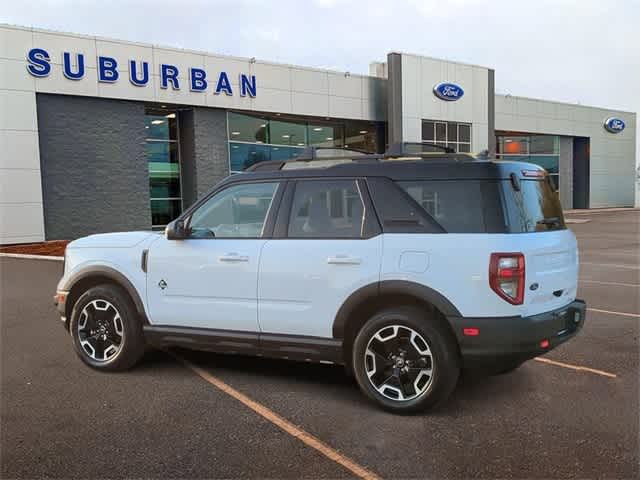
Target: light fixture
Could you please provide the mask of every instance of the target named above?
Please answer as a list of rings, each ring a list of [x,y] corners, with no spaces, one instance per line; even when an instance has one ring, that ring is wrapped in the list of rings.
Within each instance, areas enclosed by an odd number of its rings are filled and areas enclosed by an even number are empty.
[[[274,147],[273,150],[276,151],[280,149],[278,147]]]
[[[230,133],[233,135],[238,135],[241,133],[238,131],[234,131]]]
[[[149,126],[145,126],[145,129],[149,129]]]
[[[161,105],[161,108],[165,108],[168,106],[165,105]]]
[[[236,145],[232,145],[233,150],[234,149],[238,149],[239,147]]]
[[[300,146],[304,146],[304,143],[299,143],[296,145]]]
[[[362,130],[358,132],[361,134],[366,134],[369,132],[366,130]]]
[[[264,123],[259,126],[263,128],[267,126],[267,124],[265,123]]]
[[[333,137],[326,137],[326,140],[333,140]]]
[[[176,118],[176,114],[174,113],[170,113],[165,116],[165,118],[169,118],[172,119]]]
[[[251,154],[254,155],[257,153],[254,151],[252,151]]]
[[[317,127],[313,128],[314,131],[318,131],[319,132],[323,130],[323,128],[321,127]]]
[[[264,142],[257,140],[256,142],[257,144],[261,144]]]
[[[165,120],[153,120],[152,119],[151,124],[156,125],[157,125],[165,123]]]
[[[290,135],[286,134],[285,134],[281,136],[283,137],[281,138],[289,139],[290,137]]]

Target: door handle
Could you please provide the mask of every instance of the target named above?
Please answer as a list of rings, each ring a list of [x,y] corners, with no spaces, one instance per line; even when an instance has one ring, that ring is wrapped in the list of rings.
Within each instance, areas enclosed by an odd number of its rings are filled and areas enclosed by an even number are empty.
[[[327,258],[327,264],[344,265],[357,265],[362,263],[362,260],[360,258],[343,255],[332,256]]]
[[[240,255],[236,253],[228,253],[218,257],[219,261],[233,263],[246,262],[250,261],[248,256]]]

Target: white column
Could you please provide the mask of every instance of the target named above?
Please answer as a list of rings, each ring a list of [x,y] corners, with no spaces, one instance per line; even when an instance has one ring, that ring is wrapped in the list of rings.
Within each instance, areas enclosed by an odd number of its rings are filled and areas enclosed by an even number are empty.
[[[31,29],[12,27],[0,27],[0,244],[35,242],[44,240],[44,228],[42,190],[38,137],[35,81],[28,73],[25,66],[25,55],[33,45]]]

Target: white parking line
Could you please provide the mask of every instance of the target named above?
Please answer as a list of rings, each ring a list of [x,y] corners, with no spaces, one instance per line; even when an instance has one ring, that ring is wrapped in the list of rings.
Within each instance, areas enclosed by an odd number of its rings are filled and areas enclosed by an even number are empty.
[[[620,286],[625,287],[640,288],[640,284],[632,284],[628,283],[612,282],[600,281],[585,279],[579,280],[579,281],[585,283],[591,283],[605,285]]]
[[[581,260],[580,265],[586,265],[599,266],[613,268],[620,268],[625,269],[640,270],[640,266],[636,265],[632,265],[614,264],[606,263],[586,262],[582,261]]]
[[[270,409],[240,392],[200,367],[169,351],[169,353],[204,380],[228,395],[232,397],[288,434],[314,449],[324,456],[345,468],[358,477],[367,480],[381,480],[377,475],[334,449],[314,436],[293,424]]]
[[[543,363],[561,367],[578,371],[582,371],[610,378],[617,378],[617,375],[612,373],[606,372],[604,371],[581,366],[569,364],[557,361],[542,357],[537,357],[533,360]]]
[[[640,318],[640,314],[635,313],[621,312],[599,309],[588,307],[587,310],[590,311],[601,313],[611,314],[616,315],[632,317],[636,318]]]

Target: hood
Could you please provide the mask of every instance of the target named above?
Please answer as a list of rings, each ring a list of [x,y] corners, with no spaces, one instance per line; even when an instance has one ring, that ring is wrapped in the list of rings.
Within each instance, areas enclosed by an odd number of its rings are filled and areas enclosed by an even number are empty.
[[[150,237],[159,235],[159,232],[143,231],[137,232],[125,232],[96,234],[78,239],[70,243],[66,248],[130,248],[142,242]]]

